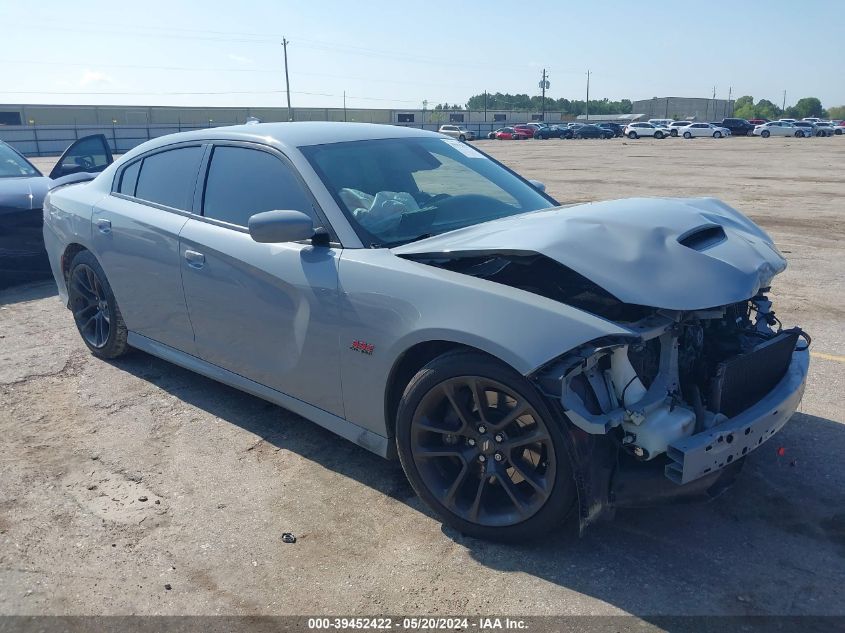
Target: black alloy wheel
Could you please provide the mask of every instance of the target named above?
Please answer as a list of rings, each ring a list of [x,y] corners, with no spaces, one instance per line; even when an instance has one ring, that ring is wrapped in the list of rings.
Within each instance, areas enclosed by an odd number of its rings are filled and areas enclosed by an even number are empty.
[[[397,418],[397,445],[402,464],[414,489],[449,524],[470,535],[505,540],[538,535],[561,523],[573,506],[575,496],[572,474],[559,425],[538,393],[523,377],[490,358],[474,352],[458,352],[445,355],[431,362],[414,377],[403,395]]]

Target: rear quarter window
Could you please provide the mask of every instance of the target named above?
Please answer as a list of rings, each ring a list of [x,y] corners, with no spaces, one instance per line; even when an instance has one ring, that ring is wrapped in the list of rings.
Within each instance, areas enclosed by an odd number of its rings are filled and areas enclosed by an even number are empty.
[[[148,156],[143,160],[137,182],[135,197],[143,200],[186,211],[191,209],[194,188],[203,151],[201,146],[172,149]]]

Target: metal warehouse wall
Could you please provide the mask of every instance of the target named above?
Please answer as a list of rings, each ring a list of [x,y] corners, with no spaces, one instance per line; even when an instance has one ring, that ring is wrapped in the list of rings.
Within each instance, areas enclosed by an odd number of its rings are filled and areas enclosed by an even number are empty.
[[[655,97],[647,100],[634,101],[632,105],[634,112],[646,114],[645,119],[652,118],[693,119],[701,121],[716,121],[733,115],[733,100],[677,97]]]
[[[0,106],[0,125],[58,125],[69,126],[92,125],[123,125],[172,124],[214,126],[244,123],[248,117],[255,117],[264,122],[286,121],[288,116],[286,107],[268,108],[205,108],[146,106],[90,106],[13,104]],[[293,119],[301,121],[317,120],[340,121],[344,120],[373,123],[423,124],[468,123],[497,123],[504,125],[540,119],[540,112],[482,110],[478,111],[451,110],[447,111],[412,109],[398,109],[324,108],[293,108]],[[545,121],[561,121],[563,117],[561,112],[546,111]]]

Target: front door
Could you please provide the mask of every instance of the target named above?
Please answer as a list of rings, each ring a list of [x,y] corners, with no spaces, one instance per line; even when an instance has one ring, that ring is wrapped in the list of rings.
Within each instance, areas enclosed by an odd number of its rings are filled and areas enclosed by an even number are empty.
[[[343,412],[339,373],[338,308],[338,263],[341,249],[302,243],[263,244],[252,240],[246,228],[250,215],[269,210],[299,210],[317,217],[312,199],[283,156],[257,146],[221,144],[214,147],[209,164],[202,200],[202,218],[190,219],[179,234],[184,292],[195,335],[197,355],[206,361],[340,416]]]

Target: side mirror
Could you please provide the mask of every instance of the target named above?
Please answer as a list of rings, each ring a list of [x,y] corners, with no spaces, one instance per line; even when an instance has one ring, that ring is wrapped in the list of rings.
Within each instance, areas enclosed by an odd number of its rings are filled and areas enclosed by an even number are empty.
[[[545,184],[539,181],[535,180],[528,180],[528,181],[532,186],[540,191],[545,192],[546,189]]]
[[[309,239],[315,236],[315,230],[312,218],[303,212],[290,210],[275,210],[259,213],[251,216],[248,221],[248,227],[250,235],[254,241],[261,243],[274,243],[291,242]]]

